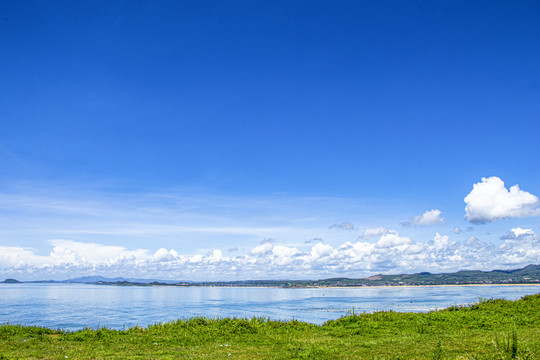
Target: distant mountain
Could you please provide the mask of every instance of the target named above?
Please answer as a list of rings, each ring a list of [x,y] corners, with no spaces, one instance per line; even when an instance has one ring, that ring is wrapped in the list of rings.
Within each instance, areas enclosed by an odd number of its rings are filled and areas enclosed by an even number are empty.
[[[22,283],[22,282],[15,279],[8,278],[1,282],[0,283],[15,284]]]
[[[540,283],[540,265],[532,265],[532,264],[520,269],[484,271],[474,270],[464,270],[453,273],[448,273],[434,274],[427,272],[423,272],[414,274],[380,275],[359,279],[344,278],[319,280],[314,282],[321,286],[358,286],[381,285],[449,285],[484,284],[497,284]]]
[[[101,281],[106,282],[112,282],[125,281],[125,279],[121,277],[111,278],[106,278],[102,276],[88,276],[84,277],[81,277],[69,279],[61,281],[59,282],[66,283],[78,283],[89,284],[96,283]]]
[[[474,270],[464,270],[453,273],[446,273],[436,274],[425,272],[410,274],[385,275],[379,274],[364,278],[348,278],[344,277],[315,280],[252,280],[230,281],[196,282],[169,280],[122,278],[124,277],[108,278],[101,276],[88,276],[59,281],[55,280],[27,281],[31,283],[72,283],[121,286],[237,286],[264,287],[340,287],[363,286],[392,286],[415,285],[457,285],[480,284],[540,284],[540,265],[530,265],[520,269],[484,271]],[[13,279],[6,279],[1,283],[21,283],[20,281]]]
[[[379,274],[365,278],[348,278],[344,277],[315,280],[255,280],[224,282],[201,282],[188,285],[191,286],[250,286],[299,287],[342,287],[365,286],[387,286],[424,285],[461,285],[484,284],[540,284],[540,265],[529,265],[521,269],[507,270],[479,271],[477,270],[465,270],[452,273],[433,274],[428,272],[422,272],[414,274],[383,275]]]
[[[148,284],[152,283],[175,284],[179,282],[175,280],[166,280],[146,279],[124,278],[123,277],[109,278],[101,276],[87,276],[85,277],[81,277],[63,280],[52,280],[30,281],[28,282],[37,283],[68,283],[89,284],[104,283],[108,284],[121,283],[129,283]]]

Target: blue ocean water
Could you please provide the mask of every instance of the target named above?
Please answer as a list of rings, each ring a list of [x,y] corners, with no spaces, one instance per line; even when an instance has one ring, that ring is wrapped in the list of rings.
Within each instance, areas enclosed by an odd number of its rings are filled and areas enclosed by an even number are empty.
[[[427,287],[385,287],[300,289],[221,287],[131,287],[78,284],[0,284],[0,323],[34,325],[71,330],[77,330],[85,327],[96,328],[105,327],[119,329],[199,316],[212,317],[238,317],[242,318],[261,317],[276,320],[288,320],[293,319],[319,324],[345,315],[354,309],[356,313],[383,310],[422,312],[443,308],[453,305],[473,303],[482,298],[518,299],[526,295],[540,293],[540,286],[449,286]]]

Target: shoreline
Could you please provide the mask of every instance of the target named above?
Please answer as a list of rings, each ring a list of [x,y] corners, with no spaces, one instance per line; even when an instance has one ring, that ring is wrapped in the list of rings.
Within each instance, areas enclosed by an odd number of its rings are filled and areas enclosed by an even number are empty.
[[[191,286],[180,286],[172,285],[172,287],[191,288],[203,287],[210,288],[250,288],[289,289],[295,290],[298,289],[352,289],[375,288],[408,288],[431,287],[460,287],[467,286],[465,287],[484,286],[488,287],[491,286],[536,286],[540,287],[540,283],[536,284],[524,283],[518,283],[514,284],[451,284],[429,285],[377,285],[355,286],[316,286],[294,287],[265,286],[217,286],[211,285],[197,286],[199,285]],[[171,287],[168,285],[149,285],[156,287]],[[110,285],[114,287],[118,285]],[[92,283],[87,285],[93,285]],[[131,286],[137,286],[136,284]]]
[[[301,358],[327,360],[338,358],[355,359],[386,358],[423,359],[509,359],[511,354],[509,349],[514,348],[515,358],[540,360],[540,346],[537,340],[540,326],[537,320],[537,310],[540,305],[540,295],[534,295],[529,298],[505,301],[484,301],[474,304],[474,314],[470,308],[453,305],[449,309],[453,311],[417,312],[402,313],[393,311],[366,313],[353,313],[319,324],[315,324],[294,318],[283,320],[271,319],[267,317],[186,317],[168,321],[114,327],[98,325],[94,327],[85,326],[78,329],[69,329],[49,326],[0,324],[0,340],[1,358],[18,359],[35,358],[37,354],[53,359],[75,359],[82,358],[105,359],[145,358],[236,359],[297,359]]]
[[[290,289],[294,290],[299,289],[353,289],[376,288],[411,288],[434,287],[487,287],[502,286],[506,287],[511,286],[523,286],[540,287],[540,283],[527,283],[481,284],[452,284],[420,285],[376,285],[354,286],[294,286],[290,287],[276,286],[255,286],[251,285],[247,286],[237,285],[179,285],[172,284],[170,285],[162,284],[132,284],[126,285],[118,284],[78,283],[32,282],[6,283],[0,282],[0,285],[26,285],[30,284],[51,285],[86,285],[103,286],[126,287],[161,287],[184,288],[240,288],[259,289],[263,288],[274,289]]]
[[[487,286],[485,287],[494,286],[539,286],[540,288],[540,283],[536,284],[524,283],[525,284],[519,283],[514,284],[451,284],[429,285],[376,285],[370,286],[372,285],[364,286],[332,286],[324,287],[326,286],[314,287],[305,287],[308,288],[316,288],[327,289],[331,288],[334,289],[353,288],[357,289],[362,288],[407,288],[430,287],[464,287]]]

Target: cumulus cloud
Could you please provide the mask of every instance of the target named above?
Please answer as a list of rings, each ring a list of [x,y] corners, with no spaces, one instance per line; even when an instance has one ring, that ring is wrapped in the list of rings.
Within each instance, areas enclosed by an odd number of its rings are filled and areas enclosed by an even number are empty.
[[[295,259],[293,258],[300,252],[295,248],[291,248],[286,246],[278,245],[272,249],[272,253],[273,257],[272,260],[275,264],[283,266],[284,265],[288,265],[292,263]]]
[[[254,247],[256,248],[251,249],[250,254],[253,255],[263,255],[269,253],[273,248],[273,247],[272,243],[268,242],[264,243],[261,244],[261,245]]]
[[[475,244],[479,242],[480,241],[477,237],[473,236],[472,236],[468,238],[467,237],[466,243],[469,244]]]
[[[401,223],[401,225],[406,226],[425,226],[437,224],[444,222],[444,218],[440,217],[441,211],[437,209],[433,209],[428,211],[427,211],[420,215],[414,217],[405,222]]]
[[[398,247],[404,245],[408,245],[412,243],[411,239],[407,237],[400,237],[398,233],[394,231],[391,231],[381,236],[379,240],[375,245],[376,247],[383,248],[393,248]]]
[[[87,263],[93,263],[105,258],[139,258],[148,256],[148,250],[141,249],[129,250],[121,246],[115,246],[92,243],[78,242],[70,240],[56,239],[48,241],[49,243],[54,246],[50,256],[60,262],[70,261],[76,263],[82,262]]]
[[[206,255],[206,261],[212,263],[214,263],[222,261],[226,261],[229,259],[224,257],[223,256],[222,251],[218,249],[216,249]]]
[[[337,276],[360,277],[373,272],[396,273],[426,271],[437,272],[465,269],[485,269],[517,267],[537,262],[540,257],[540,239],[532,229],[513,228],[498,244],[487,244],[474,237],[463,241],[455,240],[447,235],[437,233],[429,240],[422,242],[400,234],[394,230],[389,230],[372,240],[360,240],[333,245],[318,242],[301,249],[291,246],[279,245],[268,242],[258,245],[245,253],[226,257],[220,249],[216,249],[197,254],[181,254],[173,249],[160,248],[156,250],[142,249],[129,249],[123,247],[63,240],[50,241],[52,248],[48,255],[39,255],[37,250],[19,247],[0,247],[0,276],[24,279],[63,278],[91,275],[158,278],[181,280],[216,280],[259,278],[316,278]]]
[[[0,269],[2,268],[7,269],[12,268],[17,269],[23,267],[29,266],[34,267],[40,267],[46,265],[52,261],[48,257],[36,255],[36,251],[33,249],[24,248],[20,247],[16,247],[0,246]]]
[[[347,231],[351,231],[356,230],[355,226],[352,223],[348,222],[344,222],[340,224],[335,224],[329,227],[329,229],[335,229]]]
[[[389,230],[383,227],[377,227],[373,228],[366,228],[361,236],[361,238],[365,239],[380,236],[386,234],[390,231]]]
[[[503,244],[499,245],[497,251],[499,254],[499,261],[506,265],[522,264],[523,262],[538,263],[538,259],[540,259],[540,241],[539,237],[534,235],[527,231],[525,233],[520,231],[514,232],[513,231],[515,238],[506,239]]]
[[[160,248],[160,249],[156,251],[152,257],[154,261],[159,262],[163,262],[172,261],[178,258],[180,256],[179,255],[176,251],[172,250],[168,250],[164,248]]]
[[[320,262],[320,261],[329,257],[333,253],[334,249],[332,246],[320,243],[318,243],[314,246],[313,246],[310,252],[310,256],[312,261]]]
[[[465,218],[472,223],[486,223],[501,219],[527,217],[540,214],[539,206],[540,202],[538,197],[530,193],[520,189],[518,185],[514,185],[507,190],[504,183],[499,177],[495,177],[482,178],[482,182],[473,185],[473,190],[466,196],[464,200],[466,204],[465,211],[466,213]]]
[[[500,237],[502,238],[499,238],[503,240],[516,239],[531,239],[536,237],[536,235],[532,229],[524,229],[517,227],[519,228],[514,228],[506,234]]]
[[[464,232],[468,232],[473,231],[473,227],[470,227],[470,226],[465,229],[463,229],[459,227],[454,227],[453,232],[456,234],[460,234]]]

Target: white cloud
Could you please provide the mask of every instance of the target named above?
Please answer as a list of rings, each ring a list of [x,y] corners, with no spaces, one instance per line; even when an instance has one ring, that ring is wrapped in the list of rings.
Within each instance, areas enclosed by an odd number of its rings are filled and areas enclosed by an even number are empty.
[[[329,227],[329,229],[336,229],[340,230],[351,231],[356,230],[355,226],[352,223],[348,222],[344,222],[340,224],[335,224]]]
[[[312,247],[310,254],[312,260],[315,261],[319,261],[319,260],[328,258],[332,253],[334,249],[332,246],[320,243],[318,243]]]
[[[519,228],[514,228],[509,232],[501,237],[502,240],[513,239],[527,239],[534,238],[536,235],[532,229],[524,229],[517,227]]]
[[[272,250],[272,254],[274,255],[273,260],[274,263],[282,266],[291,264],[294,260],[294,256],[298,254],[298,250],[295,248],[291,248],[284,246],[280,245],[276,245]]]
[[[497,177],[490,177],[488,178],[482,178],[482,182],[473,185],[473,190],[466,196],[464,200],[466,204],[465,211],[466,213],[465,218],[472,223],[486,223],[501,219],[527,217],[540,214],[539,206],[540,202],[537,196],[520,189],[518,185],[514,185],[507,190],[503,181]]]
[[[155,252],[153,256],[153,260],[157,262],[165,262],[175,260],[179,255],[176,251],[172,250],[170,251],[164,248],[161,248]]]
[[[203,260],[203,255],[201,254],[196,254],[188,259],[189,262],[192,263],[196,263],[194,264],[201,263]]]
[[[441,235],[437,232],[432,242],[429,243],[435,248],[435,249],[440,250],[448,247],[449,243],[449,237],[445,235]]]
[[[474,230],[472,226],[471,228],[470,226],[465,229],[463,229],[459,227],[454,227],[453,232],[456,234],[460,234],[464,232],[469,232]]]
[[[59,239],[58,239],[48,241],[54,247],[51,253],[51,257],[56,258],[58,263],[67,262],[84,262],[93,263],[101,260],[105,258],[139,258],[148,256],[148,250],[139,249],[133,250],[127,250],[126,248],[119,246],[113,246],[94,243],[88,243]]]
[[[437,209],[433,209],[422,213],[424,214],[416,216],[401,224],[404,226],[424,226],[438,224],[444,222],[444,218],[440,217],[441,211]]]
[[[383,235],[388,233],[389,232],[388,229],[385,228],[380,226],[381,227],[370,228],[366,228],[363,233],[361,237],[364,239]]]
[[[411,239],[407,237],[400,237],[397,232],[393,231],[388,233],[381,236],[379,240],[375,245],[376,247],[381,248],[389,248],[398,247],[404,245],[408,245],[412,243]]]
[[[472,236],[468,238],[467,237],[466,243],[470,245],[474,244],[478,244],[479,243],[479,239],[477,237],[473,236]]]
[[[334,217],[343,218],[356,215],[357,205],[354,200],[335,198],[294,198],[282,196],[252,197],[230,197],[212,196],[195,192],[170,190],[162,193],[113,194],[108,192],[86,192],[76,189],[44,189],[34,185],[31,189],[22,189],[9,194],[0,193],[0,225],[3,239],[0,244],[22,244],[42,251],[46,249],[41,239],[67,239],[74,238],[82,242],[91,243],[112,244],[128,247],[145,247],[149,240],[156,248],[180,246],[187,252],[197,247],[216,248],[227,242],[227,247],[241,247],[250,242],[273,238],[288,243],[325,236],[332,231],[320,227]],[[334,231],[330,237],[345,236],[347,232]]]
[[[521,264],[524,262],[537,263],[540,258],[540,238],[532,232],[524,231],[526,232],[520,231],[512,232],[516,238],[511,239],[507,239],[498,247],[497,251],[500,255],[500,261],[507,265]]]
[[[47,257],[36,255],[34,249],[28,249],[20,247],[16,247],[0,246],[0,270],[2,267],[7,268],[15,268],[15,269],[26,266],[33,266],[37,267],[42,266],[50,262],[50,259]]]
[[[255,255],[263,255],[268,253],[272,250],[273,246],[272,243],[267,242],[260,245],[255,247],[256,248],[251,249],[250,254]]]
[[[214,250],[213,250],[211,254],[208,254],[207,259],[207,261],[213,263],[221,261],[227,261],[228,259],[229,258],[224,258],[222,254],[222,251],[218,249]]]
[[[371,273],[402,273],[423,271],[440,272],[464,269],[487,269],[517,267],[537,262],[540,257],[540,238],[530,229],[515,228],[498,244],[486,244],[473,237],[463,241],[456,241],[449,236],[436,233],[431,240],[424,242],[415,241],[409,237],[403,236],[394,230],[389,230],[374,241],[345,242],[334,246],[320,242],[310,245],[305,249],[270,243],[261,244],[244,253],[229,257],[224,255],[221,249],[208,250],[197,254],[181,254],[173,249],[160,248],[156,250],[136,249],[66,240],[54,240],[50,242],[52,249],[48,255],[39,255],[36,250],[18,247],[0,247],[0,276],[28,279],[66,278],[89,275],[159,278],[181,280],[227,280],[257,278],[317,278],[339,276],[362,277]]]

